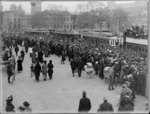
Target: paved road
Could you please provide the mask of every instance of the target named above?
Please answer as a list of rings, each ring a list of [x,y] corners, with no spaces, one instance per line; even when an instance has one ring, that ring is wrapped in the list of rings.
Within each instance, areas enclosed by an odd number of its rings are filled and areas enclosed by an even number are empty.
[[[103,96],[107,96],[109,100],[108,101],[113,104],[114,110],[117,111],[118,107],[118,102],[119,96],[118,91],[120,91],[121,87],[117,87],[116,90],[112,91],[108,91],[108,83],[103,80],[102,80],[97,76],[91,79],[87,77],[85,72],[82,73],[82,77],[80,79],[77,75],[74,77],[72,77],[70,66],[68,61],[67,60],[65,64],[60,64],[61,58],[58,57],[54,55],[48,58],[46,58],[47,61],[51,59],[53,60],[54,68],[54,72],[53,79],[51,80],[43,81],[43,77],[41,73],[40,79],[40,83],[36,82],[34,76],[32,79],[30,76],[30,70],[31,60],[29,56],[29,54],[27,54],[24,61],[23,66],[23,72],[21,73],[17,73],[16,75],[16,79],[15,84],[11,85],[7,83],[7,76],[5,72],[5,67],[3,70],[2,83],[3,101],[3,105],[2,110],[5,111],[5,100],[9,95],[13,95],[14,99],[14,101],[13,102],[16,108],[15,109],[21,105],[25,101],[29,101],[34,112],[77,112],[79,103],[79,100],[82,96],[82,92],[83,90],[87,91],[87,97],[91,98],[92,108],[90,112],[96,112],[99,107],[100,103],[104,102],[103,101]],[[147,100],[147,98],[140,96],[136,96],[137,98],[135,102],[135,111],[144,111],[145,107],[145,103]]]

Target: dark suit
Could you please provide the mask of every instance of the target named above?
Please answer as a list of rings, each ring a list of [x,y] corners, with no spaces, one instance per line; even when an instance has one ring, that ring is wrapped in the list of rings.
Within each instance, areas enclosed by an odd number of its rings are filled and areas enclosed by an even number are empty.
[[[73,59],[70,63],[72,71],[73,77],[76,69],[77,64],[76,66],[76,61],[74,60]]]
[[[80,58],[79,60],[78,58],[77,63],[78,75],[80,78],[81,76],[83,67],[83,63]]]
[[[100,106],[98,110],[98,112],[103,111],[113,111],[113,109],[112,104],[109,103],[104,101],[101,105],[100,103]]]
[[[91,108],[91,103],[89,98],[84,97],[81,99],[80,100],[78,111],[80,112],[83,111],[84,112],[88,112]]]

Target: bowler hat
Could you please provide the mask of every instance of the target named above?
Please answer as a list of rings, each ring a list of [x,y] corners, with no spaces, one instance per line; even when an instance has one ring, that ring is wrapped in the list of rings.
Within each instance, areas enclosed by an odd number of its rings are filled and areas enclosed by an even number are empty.
[[[30,104],[26,101],[22,104],[25,106],[29,106]]]

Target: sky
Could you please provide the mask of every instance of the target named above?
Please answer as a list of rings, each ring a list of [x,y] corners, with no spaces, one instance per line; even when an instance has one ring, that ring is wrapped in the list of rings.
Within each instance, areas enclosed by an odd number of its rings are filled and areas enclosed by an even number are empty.
[[[81,3],[87,3],[87,1],[64,1],[60,2],[62,1],[52,2],[48,1],[50,2],[42,2],[42,11],[46,9],[50,4],[61,5],[65,6],[63,7],[67,7],[67,8],[70,12],[74,12],[76,8],[76,4],[77,5]],[[24,2],[26,1],[22,2],[2,2],[3,10],[6,11],[4,10],[9,10],[9,9],[12,4],[16,4],[18,7],[21,3],[22,8],[24,9],[26,13],[30,13],[31,12],[31,8],[30,3],[29,1]],[[122,2],[115,2],[118,3],[125,3],[121,1]],[[132,2],[134,2],[133,0]]]

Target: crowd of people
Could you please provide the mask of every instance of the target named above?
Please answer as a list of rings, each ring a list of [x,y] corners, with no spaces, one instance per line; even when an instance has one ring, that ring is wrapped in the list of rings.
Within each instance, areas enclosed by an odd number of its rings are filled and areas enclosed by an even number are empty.
[[[47,65],[47,61],[43,59],[43,56],[48,57],[52,54],[56,54],[58,57],[62,57],[60,64],[64,64],[67,56],[72,70],[73,78],[76,70],[78,72],[78,76],[81,77],[85,66],[87,62],[91,62],[94,67],[95,75],[98,75],[101,79],[105,79],[104,72],[104,68],[109,67],[111,68],[109,78],[109,83],[108,90],[115,90],[115,85],[119,84],[122,85],[122,90],[120,96],[119,111],[134,111],[134,106],[135,94],[137,94],[145,96],[146,90],[146,81],[148,73],[148,63],[146,54],[145,54],[117,46],[115,47],[108,45],[102,43],[98,45],[90,38],[84,38],[80,39],[80,37],[70,38],[75,36],[69,36],[57,35],[46,36],[42,39],[37,35],[22,34],[19,36],[11,36],[7,37],[3,36],[3,49],[5,54],[4,58],[9,61],[7,67],[8,79],[8,83],[10,83],[10,77],[14,74],[15,64],[14,55],[11,53],[13,48],[16,53],[18,57],[17,64],[17,71],[23,71],[22,63],[24,59],[25,51],[27,54],[29,49],[31,49],[30,55],[32,62],[30,69],[31,69],[31,77],[34,76],[36,81],[39,82],[39,76],[42,71],[44,81],[47,80],[47,74],[49,75],[49,79],[52,79],[54,65],[52,63],[51,59]],[[18,45],[23,45],[24,49],[20,53],[19,57],[18,52],[19,50]],[[105,110],[102,104],[99,109],[99,111]],[[105,97],[104,102],[104,107],[107,100]],[[81,110],[83,106],[79,106],[79,112]],[[109,106],[111,111],[113,111],[112,106]],[[83,96],[86,96],[84,91]]]
[[[146,34],[146,31],[145,33],[144,26],[140,27],[139,26],[135,26],[131,25],[131,28],[127,29],[126,30],[124,33],[125,36],[134,38],[139,39],[148,39],[148,30]]]
[[[10,96],[6,99],[6,112],[16,112],[15,109],[15,107],[13,103],[13,96],[12,95]],[[18,109],[18,111],[22,112],[26,112],[27,113],[32,112],[32,108],[31,110],[29,102],[25,101],[23,102],[23,106],[19,106]]]

